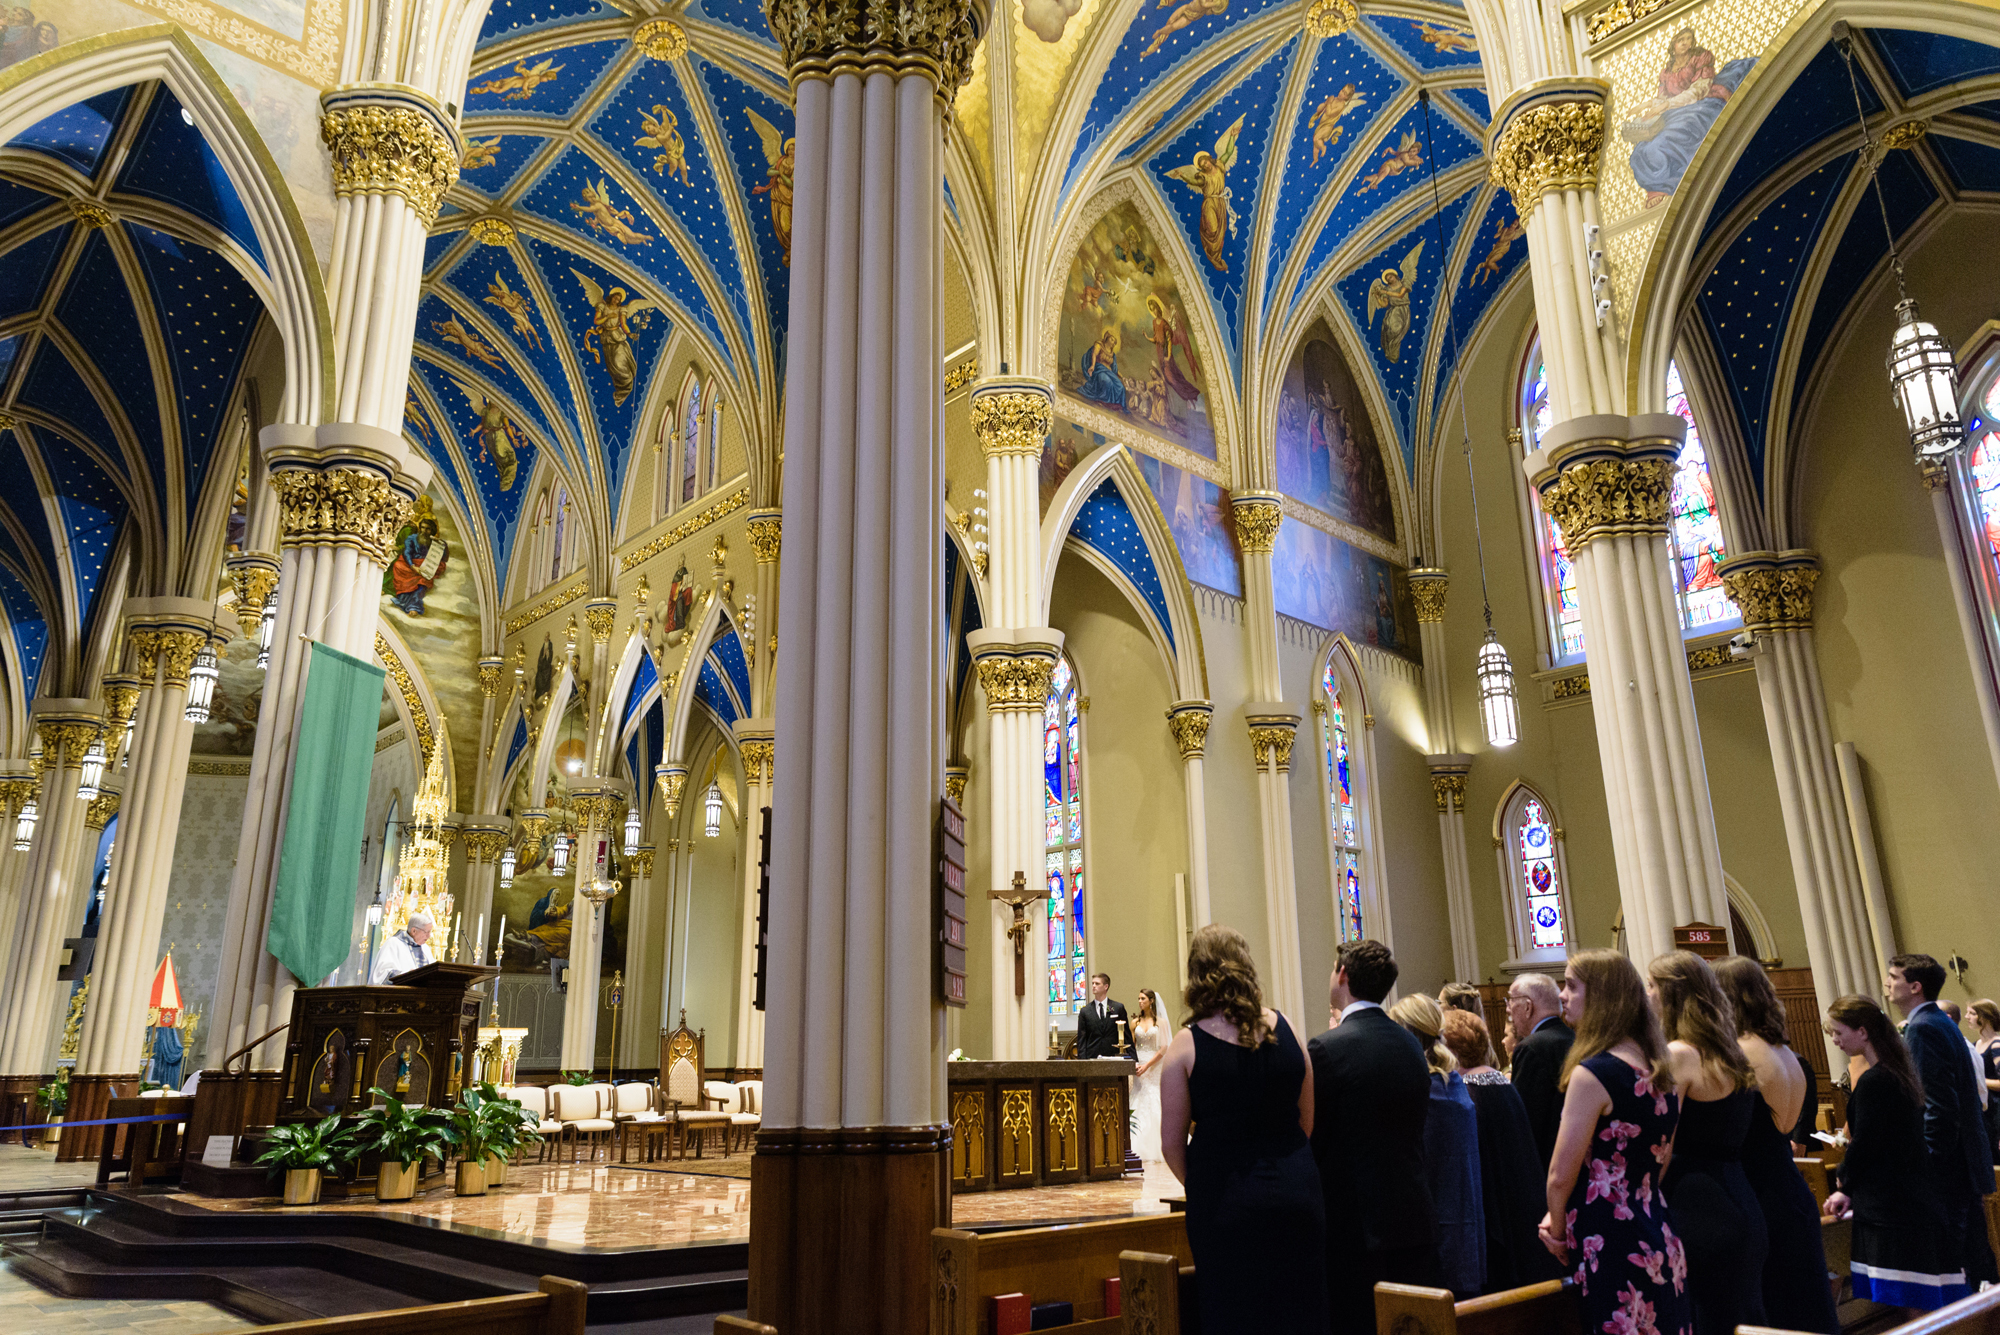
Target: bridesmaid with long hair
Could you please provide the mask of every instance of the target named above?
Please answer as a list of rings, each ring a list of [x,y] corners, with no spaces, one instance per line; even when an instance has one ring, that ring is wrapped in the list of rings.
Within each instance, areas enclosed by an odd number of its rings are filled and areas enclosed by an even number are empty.
[[[1677,1232],[1685,1241],[1696,1335],[1732,1335],[1739,1325],[1764,1325],[1763,1272],[1769,1247],[1766,1220],[1740,1160],[1754,1117],[1761,1114],[1754,1072],[1739,1047],[1731,1013],[1709,964],[1689,951],[1674,951],[1655,958],[1648,967],[1647,991],[1659,1012],[1683,1106],[1670,1162],[1662,1181]]]
[[[1569,961],[1560,987],[1564,1017],[1577,1033],[1559,1081],[1566,1093],[1546,1185],[1547,1211],[1539,1229],[1545,1247],[1574,1274],[1584,1331],[1627,1330],[1666,1335],[1688,1335],[1692,1330],[1685,1251],[1670,1218],[1658,1180],[1671,1159],[1680,1112],[1666,1041],[1637,969],[1619,951],[1582,950]]]

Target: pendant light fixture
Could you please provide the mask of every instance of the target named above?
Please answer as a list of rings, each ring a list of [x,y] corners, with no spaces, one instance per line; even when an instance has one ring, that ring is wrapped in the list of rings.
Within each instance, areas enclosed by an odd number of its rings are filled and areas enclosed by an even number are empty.
[[[629,807],[624,826],[624,842],[623,851],[626,858],[637,854],[641,834],[642,822],[639,810],[636,805]]]
[[[1519,738],[1519,718],[1511,663],[1493,625],[1471,454],[1469,420],[1464,388],[1461,384],[1459,395],[1463,450],[1467,470],[1481,587],[1485,633],[1475,664],[1481,720],[1487,744],[1498,749],[1513,745]],[[1436,250],[1442,265],[1448,253],[1443,235],[1441,197],[1437,179],[1436,157],[1432,140],[1430,95],[1427,88],[1419,91],[1425,122],[1426,152],[1434,203],[1433,222]],[[1452,344],[1453,367],[1463,370],[1454,306],[1448,295],[1444,301]]]
[[[705,795],[704,804],[705,825],[704,830],[706,837],[714,838],[720,836],[723,801],[718,782],[712,781]]]
[[[1844,59],[1854,99],[1871,188],[1877,202],[1897,291],[1896,327],[1886,361],[1894,400],[1903,415],[1917,464],[1926,471],[1940,467],[1961,448],[1967,436],[1958,409],[1957,371],[1954,354],[1935,326],[1921,318],[1916,301],[1905,289],[1905,274],[1879,178],[1879,160],[1867,121],[1854,63],[1853,32],[1844,20],[1833,26],[1833,38]]]
[[[268,671],[278,609],[277,591],[275,585],[263,604],[258,627],[258,653],[256,665],[260,671]]]
[[[80,766],[80,778],[77,794],[78,800],[86,803],[95,801],[101,793],[107,758],[103,732],[100,730],[87,749]]]
[[[186,691],[184,717],[187,722],[199,725],[207,722],[219,673],[218,659],[214,648],[216,623],[212,621],[211,634],[205,638],[190,670]]]
[[[38,813],[36,800],[31,796],[24,803],[18,815],[14,840],[14,849],[19,852],[29,851],[37,821]]]
[[[514,847],[510,844],[502,853],[499,864],[499,885],[503,888],[511,887],[514,880],[517,863],[517,855]]]
[[[567,874],[573,841],[567,830],[563,829],[558,831],[551,845],[550,858],[550,867],[553,875],[560,876]]]

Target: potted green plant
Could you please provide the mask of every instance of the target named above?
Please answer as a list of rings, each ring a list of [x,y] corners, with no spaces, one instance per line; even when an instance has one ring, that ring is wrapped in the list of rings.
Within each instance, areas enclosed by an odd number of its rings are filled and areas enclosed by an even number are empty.
[[[377,1103],[351,1118],[348,1140],[355,1154],[374,1153],[381,1157],[376,1180],[376,1199],[382,1202],[406,1201],[414,1195],[419,1168],[427,1154],[442,1158],[452,1142],[450,1113],[446,1110],[405,1103],[377,1087],[370,1090]]]
[[[483,1165],[488,1188],[504,1185],[509,1161],[523,1146],[539,1142],[540,1137],[535,1128],[538,1120],[520,1101],[501,1094],[497,1086],[490,1082],[480,1082],[468,1087],[464,1101],[470,1102],[470,1096],[477,1096],[477,1115],[482,1122],[485,1153]]]
[[[575,1087],[580,1087],[590,1083],[591,1072],[587,1070],[566,1070],[562,1072],[562,1079],[569,1085]]]
[[[485,1097],[477,1086],[469,1086],[461,1092],[460,1101],[451,1113],[450,1138],[461,1156],[456,1167],[455,1194],[462,1196],[485,1195],[487,1190],[486,1161],[493,1147],[493,1134],[496,1129],[492,1102]]]
[[[323,1173],[335,1170],[352,1155],[337,1113],[316,1122],[298,1122],[275,1125],[266,1133],[258,1163],[285,1173],[284,1205],[304,1205],[318,1202]]]
[[[69,1090],[66,1071],[59,1074],[57,1079],[39,1087],[36,1092],[36,1099],[44,1114],[44,1121],[53,1124],[62,1123],[69,1098]],[[52,1124],[44,1134],[44,1143],[55,1143],[61,1132]]]

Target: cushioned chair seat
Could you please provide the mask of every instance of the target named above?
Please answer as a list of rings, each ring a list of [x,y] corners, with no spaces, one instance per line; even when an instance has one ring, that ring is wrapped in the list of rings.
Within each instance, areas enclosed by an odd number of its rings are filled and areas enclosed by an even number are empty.
[[[568,1123],[573,1130],[583,1133],[607,1133],[615,1129],[615,1123],[608,1119],[596,1118],[587,1118]]]

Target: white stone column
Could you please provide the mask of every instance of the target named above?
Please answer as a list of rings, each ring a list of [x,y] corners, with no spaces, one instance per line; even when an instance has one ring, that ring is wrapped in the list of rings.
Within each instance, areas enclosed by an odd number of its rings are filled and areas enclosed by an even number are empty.
[[[944,113],[987,22],[984,0],[855,9],[776,0],[768,12],[796,90],[796,160],[785,416],[784,528],[792,559],[781,563],[781,652],[776,665],[777,752],[787,759],[775,788],[764,1119],[753,1164],[753,1192],[788,1205],[752,1217],[748,1312],[791,1335],[924,1327],[930,1308],[929,1233],[949,1218],[944,1022],[932,970],[935,900],[934,840],[944,759],[941,515],[943,500],[939,317]]]
[[[1204,765],[1206,739],[1214,708],[1210,701],[1192,699],[1173,702],[1166,716],[1182,759],[1188,838],[1189,877],[1193,919],[1191,932],[1214,921],[1209,878]]]
[[[1840,994],[1873,994],[1895,950],[1887,903],[1870,904],[1857,861],[1813,643],[1813,592],[1819,573],[1817,555],[1805,550],[1743,552],[1722,563],[1722,580],[1755,638],[1754,661],[1818,1001],[1822,1011]]]
[[[761,717],[772,714],[773,667],[775,659],[780,589],[780,566],[782,542],[782,512],[773,508],[751,510],[747,528],[755,562],[754,603],[745,614],[747,636],[746,655],[751,672],[753,711]]]
[[[614,1059],[620,1068],[637,1072],[657,1065],[658,1048],[654,1032],[658,1021],[650,999],[656,991],[654,977],[658,964],[644,949],[654,922],[662,913],[653,893],[652,880],[656,850],[653,844],[642,844],[626,859],[628,904],[626,961],[624,969],[625,1009]]]
[[[1556,423],[1523,467],[1569,544],[1577,580],[1593,686],[1591,700],[1604,776],[1630,956],[1641,963],[1672,948],[1672,929],[1695,920],[1728,927],[1728,906],[1666,539],[1671,484],[1686,425],[1677,415],[1658,414],[1629,418],[1590,415]]]
[[[575,857],[570,964],[567,979],[560,1061],[563,1070],[593,1070],[595,1041],[601,1005],[603,926],[610,899],[595,888],[607,876],[606,853],[614,832],[620,828],[626,808],[624,788],[610,781],[598,781],[570,790],[571,806],[581,823]]]
[[[487,944],[496,940],[497,923],[493,903],[501,857],[511,841],[511,827],[502,817],[465,817],[460,829],[466,854],[465,873],[465,892],[459,910],[460,922],[458,960],[463,963],[484,964],[491,962],[493,954]]]
[[[35,702],[30,713],[41,743],[38,819],[22,875],[14,930],[16,942],[0,992],[0,1077],[44,1075],[51,1071],[50,1037],[59,986],[56,980],[63,938],[81,894],[74,872],[87,804],[77,797],[80,762],[99,728],[100,705],[89,699],[42,698]]]
[[[1465,830],[1466,785],[1472,757],[1464,754],[1448,753],[1426,756],[1439,823],[1455,981],[1477,982],[1481,975]]]
[[[1954,600],[1964,638],[1983,730],[1996,776],[2000,778],[2000,661],[1996,661],[1993,632],[1987,625],[1977,589],[1980,579],[1977,563],[1984,562],[1982,528],[1970,499],[1969,468],[1961,454],[1918,467],[1931,501]]]
[[[15,834],[18,818],[23,805],[37,794],[37,780],[26,762],[8,762],[0,771],[0,828],[0,924],[14,924],[20,921],[19,901],[21,880],[28,857],[27,851],[15,849]],[[0,978],[4,978],[16,939],[15,931],[0,931]]]
[[[666,858],[662,882],[663,888],[662,900],[667,918],[659,964],[659,980],[657,987],[659,998],[660,1031],[664,1035],[672,1026],[676,988],[676,977],[674,967],[675,943],[681,930],[685,908],[681,889],[683,857],[680,837],[668,837],[661,848]]]
[[[755,1007],[755,976],[758,929],[759,849],[762,808],[771,805],[775,760],[775,720],[766,718],[741,719],[733,726],[747,781],[739,815],[744,839],[742,862],[743,886],[740,911],[738,988],[734,1066],[757,1067],[762,1065],[765,1033],[764,1013]]]
[[[215,606],[192,598],[128,599],[129,642],[143,691],[137,702],[132,753],[123,775],[120,823],[100,922],[98,947],[92,966],[92,992],[83,1022],[76,1075],[120,1076],[135,1073],[167,900],[194,727],[185,717],[186,691],[193,660],[211,635]]]

